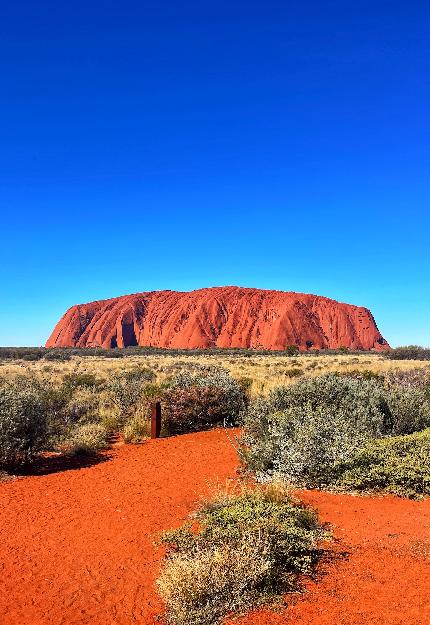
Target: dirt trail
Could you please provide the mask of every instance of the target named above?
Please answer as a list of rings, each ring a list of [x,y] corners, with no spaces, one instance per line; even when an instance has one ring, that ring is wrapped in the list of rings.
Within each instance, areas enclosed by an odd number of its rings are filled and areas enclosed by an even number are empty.
[[[151,625],[157,623],[162,606],[154,590],[154,581],[159,565],[160,552],[153,547],[152,538],[160,531],[179,524],[199,499],[217,479],[222,482],[234,475],[237,459],[226,433],[219,430],[117,448],[108,461],[90,467],[0,483],[0,625]],[[339,551],[348,551],[349,557],[330,565],[328,573],[283,613],[261,612],[239,619],[242,625],[430,625],[430,501],[414,502],[392,498],[365,498],[306,492],[302,497],[319,508],[322,519],[333,523]]]

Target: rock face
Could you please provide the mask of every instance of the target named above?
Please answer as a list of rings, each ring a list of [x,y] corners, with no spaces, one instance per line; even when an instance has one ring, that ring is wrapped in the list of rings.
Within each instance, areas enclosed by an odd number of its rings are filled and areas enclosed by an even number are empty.
[[[353,349],[388,349],[389,345],[381,335],[369,310],[365,308],[342,303],[320,296],[230,286],[210,288],[188,292],[158,291],[135,294],[73,306],[61,318],[47,342],[45,347],[98,347],[109,348],[139,345],[172,348],[262,348],[272,350],[282,350],[288,345],[296,344],[301,350],[346,347]]]

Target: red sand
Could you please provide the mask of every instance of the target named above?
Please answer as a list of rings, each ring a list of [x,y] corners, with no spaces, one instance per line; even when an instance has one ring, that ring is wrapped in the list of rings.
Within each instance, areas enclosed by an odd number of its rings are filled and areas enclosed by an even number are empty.
[[[236,455],[224,431],[219,430],[118,448],[112,453],[112,460],[90,467],[0,483],[0,624],[5,625],[150,625],[158,623],[162,607],[153,586],[161,554],[152,544],[153,537],[161,530],[179,524],[200,497],[217,478],[222,482],[235,473]],[[335,551],[348,551],[349,557],[330,564],[320,582],[309,585],[307,594],[299,596],[282,614],[263,612],[239,619],[242,625],[428,625],[430,621],[430,501],[414,502],[393,498],[367,498],[307,492],[302,497],[319,508],[322,520],[332,522],[338,542],[334,545]]]

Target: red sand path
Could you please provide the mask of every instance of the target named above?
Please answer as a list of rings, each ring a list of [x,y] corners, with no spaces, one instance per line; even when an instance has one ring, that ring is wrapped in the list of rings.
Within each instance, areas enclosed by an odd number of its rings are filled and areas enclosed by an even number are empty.
[[[149,442],[138,446],[124,446],[114,451],[111,460],[91,467],[0,483],[0,625],[150,625],[157,623],[162,607],[152,586],[159,564],[160,552],[152,547],[152,539],[157,532],[178,524],[194,506],[196,501],[217,478],[222,482],[235,472],[236,456],[225,432],[220,430]],[[239,619],[242,625],[430,625],[430,501],[414,502],[392,498],[367,498],[308,492],[302,496],[319,508],[322,520],[332,522],[338,542],[336,550],[349,551],[349,557],[331,564],[326,575],[282,614],[263,612]]]

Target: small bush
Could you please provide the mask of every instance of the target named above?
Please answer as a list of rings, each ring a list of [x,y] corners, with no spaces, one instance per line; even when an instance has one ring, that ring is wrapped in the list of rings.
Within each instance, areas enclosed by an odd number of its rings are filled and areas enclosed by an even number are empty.
[[[58,441],[69,435],[71,429],[76,423],[95,419],[98,415],[99,407],[99,394],[96,387],[63,384],[56,386],[51,381],[44,379],[39,379],[33,376],[25,375],[17,377],[9,387],[19,394],[25,392],[38,397],[39,414],[43,415],[44,427],[45,432],[43,446],[45,450],[55,447]]]
[[[428,372],[424,369],[410,369],[408,370],[395,370],[388,373],[385,378],[385,383],[387,390],[387,400],[392,420],[392,432],[394,435],[407,434],[424,429],[430,425],[430,384],[428,376]]]
[[[191,387],[186,389],[176,389],[167,391],[163,398],[163,424],[169,434],[179,434],[188,432],[204,430],[214,426],[225,424],[224,420],[230,416],[227,412],[222,409],[223,394],[222,390],[212,387],[203,388]]]
[[[95,453],[104,449],[108,446],[108,434],[105,428],[100,423],[87,423],[89,424],[80,425],[75,428],[68,439],[61,444],[60,449],[64,452],[70,455],[78,455]]]
[[[44,447],[47,437],[47,418],[44,401],[37,389],[17,383],[0,385],[0,465],[13,468],[21,464],[27,464],[32,462],[36,454]]]
[[[100,393],[96,388],[90,387],[78,387],[73,393],[68,401],[62,410],[63,426],[66,427],[77,422],[94,421],[98,416],[100,409]]]
[[[424,429],[430,426],[430,398],[429,391],[423,387],[404,387],[398,386],[391,389],[387,395],[387,399],[392,421],[392,434],[396,435],[405,434],[410,434]]]
[[[313,511],[291,499],[283,485],[270,485],[253,490],[247,488],[237,495],[224,493],[201,507],[196,516],[199,530],[191,523],[163,535],[161,542],[167,546],[167,556],[157,584],[166,605],[168,625],[212,625],[221,621],[227,614],[247,610],[286,591],[297,590],[300,577],[311,573],[320,554],[316,542],[324,535]]]
[[[181,373],[171,381],[169,388],[164,393],[162,398],[163,412],[163,425],[170,434],[177,434],[205,429],[218,425],[233,425],[237,423],[239,416],[245,405],[246,395],[241,384],[232,378],[225,369],[214,367],[203,368],[197,373]]]
[[[336,375],[340,375],[352,377],[358,379],[373,380],[383,385],[385,380],[384,375],[378,373],[372,370],[366,369],[354,369],[348,371],[340,372],[336,372]],[[343,364],[348,365],[348,362]]]
[[[426,388],[430,389],[430,382],[428,370],[424,368],[414,368],[416,369],[399,370],[401,369],[388,372],[385,377],[386,384],[388,388]]]
[[[93,374],[89,373],[77,373],[75,372],[64,375],[62,383],[65,392],[72,393],[79,388],[95,388],[101,385],[102,382]]]
[[[133,381],[137,380],[143,383],[146,382],[153,382],[156,378],[156,374],[148,367],[135,367],[123,373],[123,378],[128,381]]]
[[[129,372],[121,376],[113,378],[108,385],[107,389],[112,402],[119,411],[122,416],[129,416],[133,411],[141,400],[153,395],[154,387],[150,382],[153,378],[146,373],[139,374]]]
[[[291,386],[278,388],[271,392],[268,398],[260,398],[252,402],[244,418],[244,427],[239,449],[242,460],[249,470],[257,472],[260,478],[277,473],[292,481],[308,486],[319,486],[329,483],[334,466],[352,456],[356,450],[370,439],[389,432],[392,426],[391,419],[383,388],[375,381],[330,374],[314,378],[305,379]]]
[[[303,375],[303,370],[299,368],[291,368],[285,370],[284,373],[285,376],[291,378],[298,377],[302,375]]]
[[[243,398],[246,404],[248,404],[250,400],[251,396],[251,389],[254,381],[253,378],[249,377],[240,377],[236,379],[236,381],[240,387],[242,392]]]
[[[125,425],[123,431],[123,435],[125,443],[136,443],[140,442],[146,438],[150,437],[150,421],[147,415],[145,419],[145,417],[139,414],[135,414]]]
[[[430,495],[430,428],[426,430],[409,435],[388,438],[372,441],[349,460],[338,467],[337,485],[348,490],[372,490],[377,489],[403,496],[415,498],[425,495]]]

